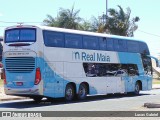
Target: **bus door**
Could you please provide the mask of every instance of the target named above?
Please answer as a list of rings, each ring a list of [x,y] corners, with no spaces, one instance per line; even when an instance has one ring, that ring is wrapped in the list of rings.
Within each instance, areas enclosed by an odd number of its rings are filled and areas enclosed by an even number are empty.
[[[138,75],[139,75],[138,68],[136,64],[129,64],[127,65],[128,67],[127,73],[128,72],[127,76],[124,76],[123,78],[125,81],[125,90],[126,92],[130,92],[134,91],[135,87],[135,81]]]
[[[123,76],[122,79],[124,80],[125,84],[125,92],[129,92],[133,91],[133,77],[131,76]]]

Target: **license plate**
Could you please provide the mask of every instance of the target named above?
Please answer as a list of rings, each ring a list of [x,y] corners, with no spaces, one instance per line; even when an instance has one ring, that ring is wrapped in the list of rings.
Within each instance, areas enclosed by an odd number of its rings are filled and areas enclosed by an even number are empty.
[[[23,84],[23,82],[16,82],[17,87],[18,86],[22,86]]]

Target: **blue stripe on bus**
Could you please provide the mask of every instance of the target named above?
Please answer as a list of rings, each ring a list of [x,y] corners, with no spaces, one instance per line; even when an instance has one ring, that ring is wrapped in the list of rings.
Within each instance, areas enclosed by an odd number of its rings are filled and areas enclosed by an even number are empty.
[[[69,84],[70,80],[63,78],[64,77],[54,71],[50,66],[51,66],[50,62],[47,63],[47,61],[40,57],[35,58],[37,62],[36,66],[39,67],[40,67],[42,76],[44,92],[44,96],[57,98],[60,97],[64,97],[65,95],[65,88],[67,84],[68,82]],[[119,59],[119,63],[128,63],[137,64],[140,74],[140,76],[129,77],[123,78],[125,81],[126,92],[133,91],[134,91],[134,87],[135,83],[137,80],[141,80],[142,82],[143,87],[142,90],[147,90],[152,88],[148,88],[148,84],[151,84],[152,81],[151,78],[152,77],[144,76],[143,68],[139,55],[140,57],[140,54],[134,53],[126,53],[120,52],[117,54]],[[35,78],[35,70],[34,70],[30,73],[10,73],[6,71],[6,75],[7,81],[8,83],[12,83],[13,80],[16,80],[18,75],[22,75],[26,82],[23,83],[26,84],[26,86],[18,86],[11,84],[6,85],[9,87],[20,88],[24,87],[28,88],[33,87]],[[90,86],[90,94],[96,94],[98,93],[96,89],[94,87]],[[79,85],[80,84],[76,84],[76,91],[78,91]],[[3,58],[3,63],[6,63],[4,61],[4,59]],[[4,68],[6,68],[5,64],[4,65]],[[130,83],[131,79],[133,81]]]
[[[143,65],[140,54],[136,53],[130,53],[118,52],[119,62],[120,63],[129,64],[127,63],[132,64],[137,64],[139,73],[139,75],[137,76],[124,77],[121,79],[125,80],[125,91],[128,92],[134,91],[135,87],[135,84],[137,80],[140,80],[142,83],[142,90],[149,90],[152,88],[148,88],[148,85],[152,83],[152,77],[150,77],[147,75],[145,75]]]
[[[71,82],[71,81],[64,78],[53,70],[47,62],[42,58],[37,58],[37,65],[41,68],[42,78],[43,78],[44,96],[57,98],[60,97],[64,97],[65,95],[65,88],[67,84],[67,83]],[[97,90],[94,87],[90,86],[90,94],[97,94]],[[76,91],[78,91],[79,85],[80,84],[76,84]]]

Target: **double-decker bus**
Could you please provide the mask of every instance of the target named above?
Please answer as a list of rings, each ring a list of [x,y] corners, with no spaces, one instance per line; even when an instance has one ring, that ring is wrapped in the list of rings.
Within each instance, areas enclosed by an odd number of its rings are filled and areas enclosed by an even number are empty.
[[[7,95],[25,96],[33,98],[36,101],[40,101],[43,97],[50,98],[55,98],[64,97],[68,102],[76,98],[81,99],[85,99],[87,95],[105,94],[124,93],[131,93],[139,94],[140,90],[152,90],[152,69],[151,58],[149,57],[150,53],[147,45],[145,42],[126,37],[110,35],[105,34],[74,30],[59,28],[42,26],[22,25],[18,25],[16,26],[12,26],[5,29],[3,50],[4,80],[4,88]]]

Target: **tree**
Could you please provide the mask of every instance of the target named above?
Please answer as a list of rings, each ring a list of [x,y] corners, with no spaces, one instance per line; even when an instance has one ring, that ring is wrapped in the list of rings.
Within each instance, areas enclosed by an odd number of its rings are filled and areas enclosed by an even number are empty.
[[[43,21],[44,25],[54,27],[58,26],[58,23],[55,18],[54,19],[51,15],[47,15],[47,18]]]
[[[81,25],[80,30],[87,31],[92,31],[91,28],[91,23],[89,21],[85,20],[80,24],[80,27]]]
[[[106,24],[104,30],[105,31],[106,31],[111,34],[119,35],[124,36],[130,36],[130,37],[134,36],[134,32],[138,27],[138,25],[136,25],[136,21],[137,22],[140,20],[139,17],[135,17],[131,19],[133,20],[130,20],[131,10],[128,6],[127,11],[126,13],[125,13],[121,6],[118,5],[119,11],[115,10],[116,9],[111,8],[108,10],[109,14],[109,16],[107,18]]]
[[[93,16],[91,19],[91,31],[94,32],[103,33],[104,31],[105,23],[104,25],[103,20],[100,19],[102,18],[97,18]]]
[[[74,4],[71,9],[68,9],[60,8],[57,18],[53,18],[51,15],[47,15],[47,19],[46,19],[43,21],[45,25],[50,26],[65,28],[74,29],[82,29],[82,27],[80,23],[82,21],[82,17],[81,19],[78,15],[80,11],[81,10],[74,10]]]

